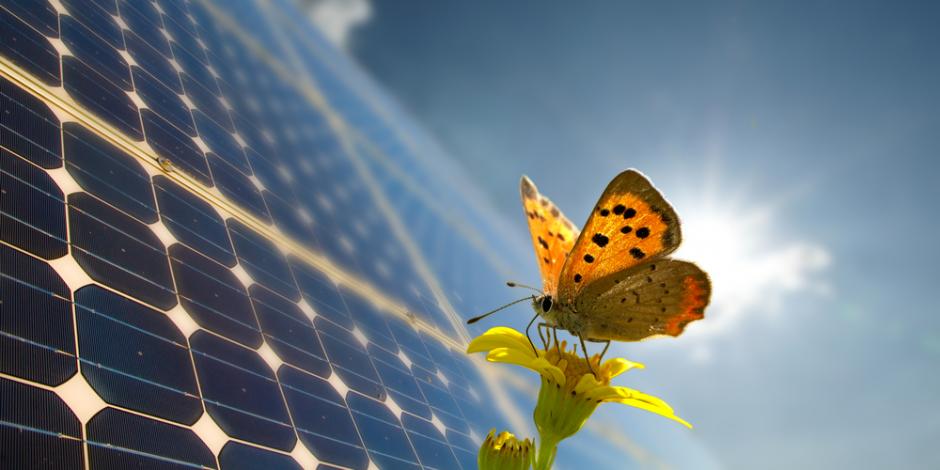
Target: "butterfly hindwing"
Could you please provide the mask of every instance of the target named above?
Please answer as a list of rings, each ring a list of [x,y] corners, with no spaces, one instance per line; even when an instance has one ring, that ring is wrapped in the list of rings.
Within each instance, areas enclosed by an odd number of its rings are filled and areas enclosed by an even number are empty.
[[[534,184],[527,177],[523,176],[520,185],[521,196],[542,278],[545,293],[555,295],[558,280],[567,255],[573,246],[578,236],[578,231],[573,225],[550,200],[540,194]]]
[[[558,281],[558,300],[571,305],[584,289],[594,282],[607,276],[656,259],[675,250],[681,241],[681,236],[678,218],[672,207],[642,173],[631,169],[618,174],[608,185],[588,219],[561,272]]]
[[[575,310],[586,313],[583,318],[583,333],[587,338],[601,340],[636,341],[656,335],[679,336],[689,322],[704,318],[704,309],[709,301],[711,288],[708,276],[693,263],[665,258],[628,268],[608,275],[587,285],[575,302]]]

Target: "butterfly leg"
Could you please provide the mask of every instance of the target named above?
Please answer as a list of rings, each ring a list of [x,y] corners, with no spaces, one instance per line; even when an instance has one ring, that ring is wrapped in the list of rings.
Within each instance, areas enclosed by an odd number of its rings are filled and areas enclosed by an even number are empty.
[[[588,363],[589,367],[596,379],[597,377],[597,371],[594,370],[593,364],[587,351],[585,341],[581,335],[578,335],[582,349],[585,359]],[[606,352],[606,347],[605,350]]]
[[[526,336],[533,350],[536,354],[537,357],[538,355],[537,349],[530,336],[530,329],[534,322],[539,318],[539,314],[537,312],[532,318],[528,324],[526,328]],[[541,331],[539,326],[539,334],[541,338]]]
[[[560,356],[561,352],[560,343],[559,345],[557,334],[557,329],[556,327],[552,327],[552,332],[554,344],[555,344],[556,350]]]
[[[538,324],[537,325],[537,329],[543,348],[547,350],[548,346],[547,336],[543,333],[542,329],[546,326],[546,333],[547,335],[547,324],[543,322]]]
[[[610,346],[611,342],[610,340],[606,340],[606,343],[599,357],[599,364],[602,363],[604,357],[606,353]]]

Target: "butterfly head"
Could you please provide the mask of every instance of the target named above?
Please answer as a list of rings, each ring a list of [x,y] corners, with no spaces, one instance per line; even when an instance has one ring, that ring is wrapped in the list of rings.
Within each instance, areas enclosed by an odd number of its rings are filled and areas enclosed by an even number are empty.
[[[545,314],[550,312],[554,304],[552,295],[546,294],[544,295],[538,296],[533,299],[533,307],[535,311],[541,314]]]

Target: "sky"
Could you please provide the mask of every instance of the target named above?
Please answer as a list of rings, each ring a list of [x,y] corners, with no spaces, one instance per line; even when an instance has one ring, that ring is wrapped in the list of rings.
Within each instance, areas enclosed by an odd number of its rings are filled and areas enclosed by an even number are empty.
[[[447,148],[495,210],[516,226],[521,241],[528,235],[518,198],[518,178],[525,173],[576,223],[583,222],[607,181],[630,166],[645,172],[673,204],[683,222],[684,243],[675,256],[695,261],[713,276],[714,298],[705,320],[691,326],[683,338],[617,346],[617,352],[648,364],[628,385],[666,397],[695,426],[694,436],[723,468],[940,468],[940,312],[933,289],[940,274],[937,240],[940,206],[940,5],[935,2],[645,2],[531,2],[418,0],[374,3],[321,1],[316,21]],[[627,423],[638,415],[614,410],[612,419]],[[668,445],[669,433],[660,436],[661,452],[683,452]]]

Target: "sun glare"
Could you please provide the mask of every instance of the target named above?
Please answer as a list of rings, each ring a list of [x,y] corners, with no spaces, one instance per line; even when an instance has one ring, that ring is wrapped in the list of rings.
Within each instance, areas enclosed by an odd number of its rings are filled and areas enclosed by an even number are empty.
[[[705,198],[676,205],[681,208],[683,242],[675,257],[695,262],[709,274],[712,280],[713,292],[708,321],[698,322],[689,328],[690,337],[726,331],[749,312],[764,313],[778,309],[782,295],[787,292],[815,287],[809,281],[810,274],[823,268],[829,263],[828,253],[820,246],[804,241],[783,241],[774,236],[775,230],[773,209],[769,207],[751,206],[733,202],[719,203]]]

